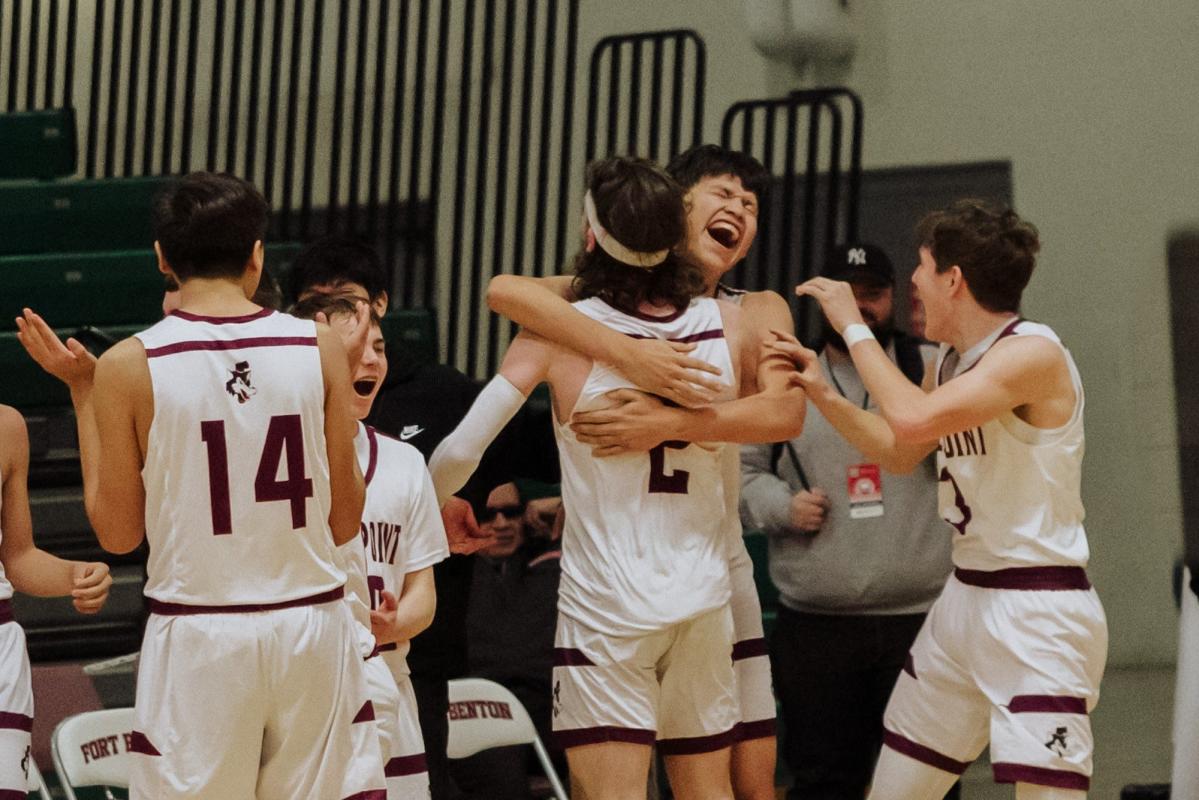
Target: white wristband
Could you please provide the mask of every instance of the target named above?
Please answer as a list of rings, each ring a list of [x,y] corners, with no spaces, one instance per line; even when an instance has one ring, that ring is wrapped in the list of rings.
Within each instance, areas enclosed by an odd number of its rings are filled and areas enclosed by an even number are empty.
[[[860,323],[855,323],[847,326],[842,333],[842,337],[845,343],[847,350],[856,344],[863,341],[876,339],[873,332],[866,324]]]

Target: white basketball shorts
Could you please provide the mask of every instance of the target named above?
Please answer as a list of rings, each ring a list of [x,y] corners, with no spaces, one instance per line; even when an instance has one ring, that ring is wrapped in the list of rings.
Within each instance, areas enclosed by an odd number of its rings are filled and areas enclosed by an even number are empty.
[[[1107,626],[1102,606],[1080,567],[1032,567],[984,572],[957,569],[930,611],[895,687],[884,716],[884,743],[892,749],[943,770],[961,774],[989,742],[995,781],[1003,783],[1023,783],[1086,791],[1092,771],[1093,740],[1089,712],[1097,703],[1107,650]]]
[[[380,747],[389,800],[424,800],[430,793],[423,738],[420,727],[415,696],[410,682],[406,676],[399,683],[385,661],[376,655],[365,662],[367,680],[380,741]]]
[[[685,755],[716,751],[731,746],[739,716],[735,677],[731,657],[733,629],[730,609],[725,606],[660,631],[634,637],[614,637],[601,634],[559,614],[555,646],[553,725],[555,740],[563,748],[613,741],[652,745],[656,742],[663,755]]]
[[[769,655],[763,629],[761,608],[753,573],[753,565],[743,541],[734,542],[735,554],[730,560],[731,597],[730,601],[734,630],[733,660],[737,683],[739,707],[739,721],[736,731],[737,741],[776,736],[776,709]]]
[[[25,798],[28,785],[29,763],[31,756],[31,734],[34,710],[30,668],[23,629],[12,618],[9,600],[0,600],[0,798],[9,796]]]
[[[325,800],[347,798],[382,800],[386,795],[378,737],[349,606],[340,600],[271,610],[230,613],[151,613],[146,628],[136,689],[134,751],[131,800],[170,800],[174,798],[221,798],[225,800]]]

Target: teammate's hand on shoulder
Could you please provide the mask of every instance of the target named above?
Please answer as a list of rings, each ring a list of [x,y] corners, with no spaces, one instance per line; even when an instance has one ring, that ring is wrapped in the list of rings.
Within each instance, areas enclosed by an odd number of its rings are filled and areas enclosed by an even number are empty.
[[[90,614],[99,612],[107,600],[112,580],[108,565],[102,562],[74,562],[72,569],[72,578],[73,588],[71,594],[75,609],[81,613]]]
[[[825,316],[836,331],[842,334],[848,325],[863,322],[862,316],[853,293],[851,284],[845,281],[838,281],[818,276],[799,285],[794,289],[797,296],[809,296],[817,300]]]
[[[801,490],[792,497],[790,505],[790,524],[792,528],[807,534],[815,534],[821,529],[826,519],[830,503],[827,495],[822,489],[815,487],[811,491]]]
[[[607,393],[604,397],[614,403],[606,408],[572,414],[570,426],[579,442],[593,446],[592,455],[599,457],[617,455],[633,452],[647,452],[669,438],[668,419],[663,412],[667,410],[660,399],[633,389],[619,389]]]
[[[397,641],[395,634],[395,625],[398,607],[398,599],[393,593],[383,590],[379,598],[379,607],[370,611],[371,632],[378,645],[389,644]]]
[[[688,356],[697,346],[693,343],[672,342],[656,339],[635,340],[629,339],[629,356],[615,365],[622,374],[644,391],[666,398],[684,407],[694,407],[710,404],[724,387],[716,381],[705,377],[705,373],[720,376],[721,370],[713,364]]]
[[[472,508],[467,501],[457,497],[450,497],[441,508],[442,520],[446,531],[447,541],[451,554],[460,555],[470,555],[495,543],[494,534],[485,533],[478,524]]]
[[[73,338],[68,338],[65,345],[43,319],[29,308],[25,308],[22,315],[16,319],[18,339],[32,359],[48,373],[67,384],[72,390],[90,388],[94,376],[96,359],[83,345]]]

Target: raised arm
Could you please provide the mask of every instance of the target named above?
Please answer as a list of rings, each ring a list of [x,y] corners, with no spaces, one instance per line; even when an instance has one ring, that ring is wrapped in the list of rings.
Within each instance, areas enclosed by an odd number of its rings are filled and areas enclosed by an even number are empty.
[[[353,442],[357,424],[350,411],[351,381],[345,350],[338,335],[322,323],[317,323],[317,336],[325,389],[324,426],[330,480],[330,509],[328,522],[334,542],[339,546],[347,542],[358,534],[365,497],[365,483],[358,464]]]
[[[566,276],[539,278],[511,275],[499,275],[491,279],[487,293],[489,307],[527,329],[561,346],[613,366],[632,382],[644,390],[685,406],[695,406],[710,402],[720,388],[718,383],[704,377],[702,373],[719,374],[709,363],[685,355],[696,348],[694,344],[672,343],[655,340],[636,340],[622,334],[577,311],[570,304],[572,279]]]

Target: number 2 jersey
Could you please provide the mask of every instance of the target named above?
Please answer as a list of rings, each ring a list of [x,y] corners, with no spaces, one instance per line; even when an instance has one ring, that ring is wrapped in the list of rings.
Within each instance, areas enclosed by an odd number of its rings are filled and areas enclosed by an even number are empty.
[[[566,419],[556,420],[555,431],[560,454],[565,521],[559,602],[559,612],[601,633],[616,636],[638,635],[662,629],[727,604],[730,595],[727,534],[723,531],[727,492],[739,488],[725,486],[721,461],[724,445],[666,442],[650,451],[603,458],[592,457],[591,446],[578,442]],[[595,297],[574,304],[575,309],[628,336],[697,343],[690,355],[718,366],[727,388],[721,400],[736,396],[732,356],[726,339],[719,304],[711,298],[697,298],[683,311],[666,317],[634,316],[617,310]],[[604,394],[634,385],[606,364],[594,362],[573,410],[577,412],[611,405]]]
[[[954,528],[953,561],[957,568],[988,571],[1017,567],[1054,566],[1086,567],[1089,551],[1083,523],[1084,511],[1081,499],[1081,470],[1084,451],[1083,419],[1084,393],[1074,360],[1049,326],[1023,320],[1013,320],[960,357],[943,345],[937,364],[938,385],[972,369],[996,342],[1009,336],[1041,336],[1060,347],[1068,367],[1076,398],[1072,416],[1064,425],[1054,429],[1038,429],[1008,411],[976,428],[943,437],[937,450],[940,515]]]
[[[153,388],[154,410],[142,475],[146,495],[145,520],[149,551],[146,596],[160,602],[193,606],[270,605],[298,601],[341,588],[345,582],[328,525],[330,506],[329,468],[324,431],[324,385],[315,323],[264,309],[246,316],[214,318],[177,311],[137,336],[145,347]]]

